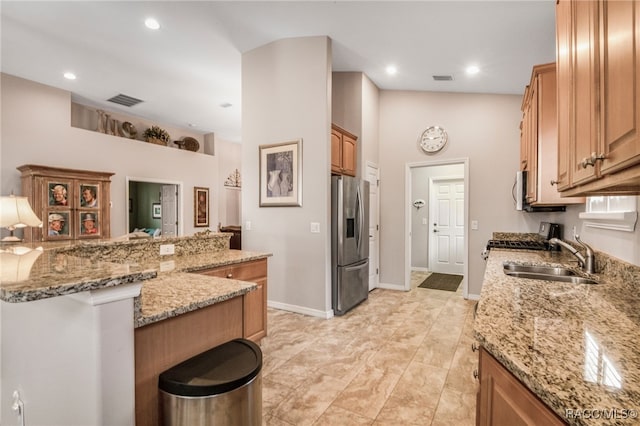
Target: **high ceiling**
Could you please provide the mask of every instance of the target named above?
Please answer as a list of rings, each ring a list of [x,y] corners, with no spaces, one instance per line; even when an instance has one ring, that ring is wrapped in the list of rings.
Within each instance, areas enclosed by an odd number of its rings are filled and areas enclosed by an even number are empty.
[[[533,65],[555,61],[555,0],[521,1],[298,1],[281,2],[261,1],[173,1],[108,1],[104,2],[84,1],[1,1],[1,71],[70,91],[76,101],[185,128],[191,126],[194,132],[213,133],[226,140],[241,141],[241,65],[242,53],[279,39],[295,37],[325,35],[332,39],[333,71],[362,71],[381,89],[512,94],[522,94]],[[145,101],[131,108],[105,101],[120,93]],[[152,31],[144,26],[145,18],[152,16],[160,22],[160,30]],[[473,76],[466,76],[464,69],[474,63],[481,71]],[[384,70],[390,64],[397,66],[398,74],[390,76]],[[434,81],[433,75],[451,75],[453,81]],[[65,71],[72,71],[78,78],[72,82],[62,77]]]

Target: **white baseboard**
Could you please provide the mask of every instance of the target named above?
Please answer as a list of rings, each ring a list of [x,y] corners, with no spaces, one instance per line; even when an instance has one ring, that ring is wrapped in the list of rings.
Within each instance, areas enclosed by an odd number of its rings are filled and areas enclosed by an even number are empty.
[[[267,300],[267,307],[272,308],[283,310],[287,311],[321,318],[326,319],[332,318],[334,314],[333,310],[325,311],[318,310],[296,305],[292,305],[284,303]]]
[[[480,300],[480,295],[478,294],[468,294],[467,299],[470,300]]]
[[[404,285],[393,284],[387,283],[379,283],[377,287],[377,288],[393,290],[402,291],[406,291],[404,287]]]
[[[411,267],[411,271],[424,272],[430,272],[428,268],[420,267]]]

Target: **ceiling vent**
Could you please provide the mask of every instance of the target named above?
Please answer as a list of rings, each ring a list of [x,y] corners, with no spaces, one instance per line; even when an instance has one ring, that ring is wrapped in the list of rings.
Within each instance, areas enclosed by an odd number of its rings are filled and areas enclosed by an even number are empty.
[[[452,81],[453,79],[454,78],[450,75],[434,75],[432,76],[434,81]]]
[[[125,106],[130,107],[142,102],[144,102],[142,100],[126,95],[122,94],[119,94],[107,100],[111,102]]]

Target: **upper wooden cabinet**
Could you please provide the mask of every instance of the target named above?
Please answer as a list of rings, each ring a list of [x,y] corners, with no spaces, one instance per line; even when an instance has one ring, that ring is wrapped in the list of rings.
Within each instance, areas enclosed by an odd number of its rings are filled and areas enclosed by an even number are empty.
[[[357,136],[356,136],[332,123],[331,134],[331,172],[334,174],[342,174],[352,176],[356,176],[357,157]]]
[[[35,165],[24,165],[17,168],[22,174],[22,196],[27,196],[35,213],[40,217],[43,223],[42,228],[25,228],[24,241],[45,241],[98,238],[110,238],[110,178],[113,173],[69,169]]]
[[[558,0],[556,8],[559,114],[559,177],[562,181],[559,187],[564,196],[608,194],[640,194],[640,1],[592,1]]]
[[[556,187],[558,172],[558,132],[556,67],[554,63],[538,65],[533,68],[530,84],[526,88],[522,103],[523,119],[521,125],[521,170],[528,172],[526,200],[533,206],[549,206],[582,203],[584,199],[562,198]]]

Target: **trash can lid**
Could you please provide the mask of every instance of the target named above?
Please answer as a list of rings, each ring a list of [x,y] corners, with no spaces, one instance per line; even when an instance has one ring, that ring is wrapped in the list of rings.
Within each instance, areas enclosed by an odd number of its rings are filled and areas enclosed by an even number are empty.
[[[262,353],[260,347],[251,341],[244,339],[235,339],[193,357],[161,373],[159,377],[159,389],[174,395],[191,397],[204,396],[211,396],[229,392],[246,384],[256,377],[261,370],[262,364]]]

